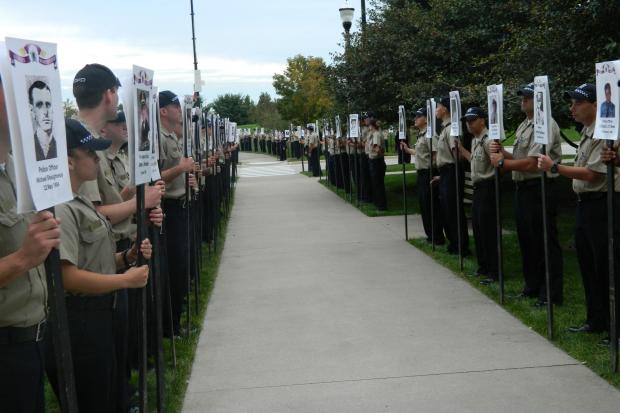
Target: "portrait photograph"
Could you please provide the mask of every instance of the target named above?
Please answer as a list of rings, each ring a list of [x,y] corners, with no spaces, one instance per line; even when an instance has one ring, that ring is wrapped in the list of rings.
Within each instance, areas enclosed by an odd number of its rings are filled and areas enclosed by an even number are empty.
[[[53,159],[57,158],[57,146],[54,131],[54,124],[53,120],[54,114],[51,91],[47,77],[35,76],[26,76],[27,94],[32,122],[35,152],[37,161]]]

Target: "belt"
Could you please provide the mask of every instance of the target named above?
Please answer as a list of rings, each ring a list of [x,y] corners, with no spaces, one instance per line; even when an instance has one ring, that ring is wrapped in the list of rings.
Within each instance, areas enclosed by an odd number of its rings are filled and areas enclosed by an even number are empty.
[[[484,179],[473,183],[473,188],[476,189],[493,185],[495,184],[494,178],[487,178],[489,179]]]
[[[455,168],[455,164],[453,163],[447,163],[438,168],[441,173],[442,170],[446,170],[450,169]]]
[[[98,310],[112,310],[116,308],[117,294],[115,293],[99,296],[77,296],[69,295],[65,297],[67,308],[75,311]]]
[[[0,327],[0,345],[19,344],[29,342],[39,342],[43,340],[46,328],[46,320],[43,320],[35,325],[23,328],[19,327]]]
[[[595,200],[602,200],[607,198],[607,192],[604,192],[598,191],[596,192],[590,192],[576,193],[576,195],[578,202],[588,201]],[[614,192],[613,196],[615,201],[620,199],[620,192]]]
[[[541,181],[540,178],[531,178],[533,179],[529,179],[521,181],[514,181],[516,189],[520,188],[529,187],[540,185]]]
[[[185,207],[185,197],[177,199],[168,198],[164,198],[163,201],[164,206],[167,205],[173,205],[178,206]]]

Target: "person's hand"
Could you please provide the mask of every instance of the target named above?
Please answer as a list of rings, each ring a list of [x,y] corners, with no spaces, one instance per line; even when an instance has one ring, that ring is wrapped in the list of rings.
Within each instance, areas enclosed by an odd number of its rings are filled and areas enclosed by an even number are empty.
[[[494,167],[498,167],[499,162],[504,159],[503,153],[501,152],[492,152],[490,155],[490,160]]]
[[[142,242],[140,247],[140,251],[143,257],[147,260],[149,260],[152,256],[152,245],[149,239],[145,238]]]
[[[141,288],[145,286],[148,280],[149,269],[148,265],[144,265],[139,267],[131,267],[123,274],[125,279],[126,284],[126,288]]]
[[[190,172],[194,171],[195,163],[192,157],[188,157],[186,158],[184,157],[180,159],[179,164],[180,167],[183,172]]]
[[[198,185],[197,186],[197,181],[195,176],[194,174],[190,174],[188,175],[189,181],[189,186],[196,189]]]
[[[42,263],[49,254],[52,248],[58,248],[60,244],[60,220],[55,218],[51,212],[47,211],[43,211],[34,215],[32,220],[28,227],[22,246],[17,252],[20,258],[20,262],[24,263],[26,271]]]
[[[401,141],[400,143],[400,147],[402,150],[407,149],[409,148],[408,144],[404,141]]]
[[[495,153],[502,152],[503,150],[502,144],[498,142],[494,140],[490,142],[489,148],[491,153]]]
[[[601,152],[600,157],[602,162],[607,163],[613,161],[617,158],[617,154],[616,149],[612,148],[609,148],[609,147],[605,145],[601,150]]]
[[[199,173],[201,172],[201,167],[199,162],[195,162],[194,167],[194,171],[192,172]]]
[[[154,225],[161,228],[164,218],[163,210],[162,209],[158,207],[158,208],[151,209],[149,213],[149,221]]]
[[[146,186],[144,195],[145,205],[145,209],[149,209],[157,207],[161,203],[162,192],[161,185],[157,185],[151,186]]]
[[[546,172],[550,170],[553,165],[553,161],[548,155],[544,155],[540,154],[539,156],[538,154],[538,169]]]

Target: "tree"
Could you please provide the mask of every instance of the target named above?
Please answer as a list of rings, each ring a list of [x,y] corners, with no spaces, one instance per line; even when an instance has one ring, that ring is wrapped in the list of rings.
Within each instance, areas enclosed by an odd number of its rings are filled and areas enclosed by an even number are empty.
[[[230,118],[230,120],[239,124],[247,124],[250,120],[250,114],[254,105],[249,96],[243,96],[240,94],[225,94],[217,97],[208,108],[213,108],[222,118]]]
[[[288,128],[288,122],[282,119],[282,117],[278,111],[277,102],[273,100],[269,94],[263,91],[260,96],[258,101],[251,112],[251,121],[264,127],[270,129],[276,129],[280,130]]]
[[[324,116],[333,110],[334,104],[333,98],[328,87],[327,67],[324,61],[320,58],[298,55],[288,59],[288,66],[283,74],[275,74],[273,85],[277,93],[282,98],[278,100],[277,107],[279,112],[283,118],[296,123],[305,123]]]
[[[67,99],[63,102],[63,106],[64,114],[65,118],[72,118],[78,115],[78,110],[75,104],[72,100],[68,99]]]

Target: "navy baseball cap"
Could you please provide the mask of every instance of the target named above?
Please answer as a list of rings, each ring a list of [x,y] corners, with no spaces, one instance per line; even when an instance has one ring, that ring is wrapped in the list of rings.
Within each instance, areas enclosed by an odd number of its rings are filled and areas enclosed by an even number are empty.
[[[450,110],[450,99],[448,96],[444,96],[437,99],[437,103],[443,105],[446,109]]]
[[[479,107],[474,106],[476,107],[471,107],[467,109],[466,113],[461,117],[461,120],[467,120],[465,121],[473,120],[477,118],[485,118],[486,116],[483,110]]]
[[[520,88],[517,92],[517,96],[533,97],[534,93],[534,83],[532,82]]]
[[[115,119],[108,121],[108,123],[125,123],[126,121],[126,117],[123,111],[118,111]]]
[[[596,88],[594,84],[589,83],[585,83],[571,91],[566,91],[564,94],[564,99],[568,101],[574,99],[580,101],[586,100],[592,103],[596,102],[597,98],[596,93]]]
[[[159,106],[160,108],[164,108],[164,107],[172,104],[181,106],[180,105],[179,97],[171,91],[169,90],[164,90],[166,91],[159,92]]]
[[[426,117],[427,115],[427,111],[426,107],[423,107],[418,109],[414,112],[414,116],[417,117],[421,116]]]
[[[101,151],[107,149],[113,141],[105,139],[100,139],[95,137],[77,120],[66,118],[65,123],[67,143],[67,149],[75,149],[77,148],[96,151]]]
[[[74,77],[73,86],[73,94],[75,98],[80,98],[90,96],[101,93],[109,89],[116,87],[120,87],[121,83],[114,73],[110,69],[103,65],[95,63],[96,64],[88,64],[78,71]]]

